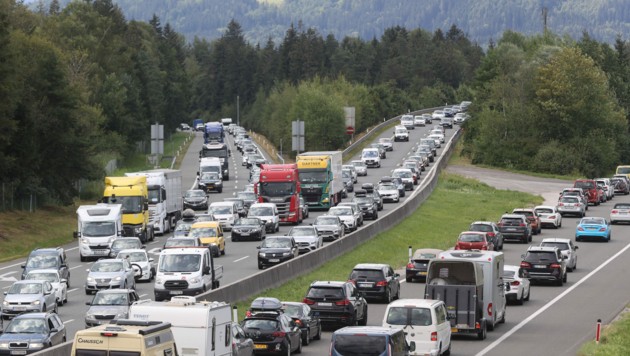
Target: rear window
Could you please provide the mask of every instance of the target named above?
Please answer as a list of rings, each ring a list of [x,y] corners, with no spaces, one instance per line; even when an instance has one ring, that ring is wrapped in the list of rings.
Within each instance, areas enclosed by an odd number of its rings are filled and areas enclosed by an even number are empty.
[[[427,326],[432,325],[432,320],[431,313],[430,309],[426,308],[406,307],[391,307],[388,311],[386,323],[392,325],[404,325],[423,326]]]
[[[614,208],[617,209],[630,209],[630,204],[625,204],[621,203],[619,204],[615,204]]]
[[[264,319],[246,319],[243,323],[242,327],[246,329],[254,329],[262,331],[273,331],[277,329],[278,323],[276,320]]]
[[[523,220],[519,218],[502,218],[501,220],[501,224],[508,226],[519,226],[522,222],[523,224]]]
[[[378,356],[386,351],[387,339],[384,335],[371,335],[359,334],[357,335],[335,335],[333,343],[333,348],[342,355],[347,356]]]
[[[549,213],[553,213],[553,209],[549,208],[539,208],[534,211],[537,213],[542,213],[544,214]]]
[[[548,247],[556,247],[560,250],[569,250],[569,247],[567,243],[561,242],[543,242],[542,241],[541,246]]]
[[[532,217],[533,216],[533,212],[531,211],[526,211],[518,210],[513,212],[515,214],[523,215],[528,217]]]
[[[595,187],[593,183],[594,182],[580,181],[579,182],[575,182],[574,187],[576,187],[586,189],[594,189]]]
[[[474,224],[470,226],[470,230],[472,231],[487,232],[491,232],[493,231],[492,226],[484,224]]]
[[[463,234],[459,236],[459,241],[464,242],[483,242],[484,240],[482,235],[476,234]]]
[[[371,280],[379,281],[384,279],[383,272],[379,270],[353,270],[350,275],[350,279],[355,280],[368,280],[373,281]]]
[[[528,252],[524,260],[527,262],[535,262],[542,261],[540,262],[553,261],[558,261],[554,252]]]
[[[505,278],[514,278],[515,274],[516,274],[515,271],[505,270],[504,269],[503,276]]]
[[[573,197],[562,197],[561,200],[562,203],[578,203],[578,199]]]
[[[308,292],[307,298],[323,298],[340,299],[344,299],[344,294],[342,288],[338,287],[311,287]]]

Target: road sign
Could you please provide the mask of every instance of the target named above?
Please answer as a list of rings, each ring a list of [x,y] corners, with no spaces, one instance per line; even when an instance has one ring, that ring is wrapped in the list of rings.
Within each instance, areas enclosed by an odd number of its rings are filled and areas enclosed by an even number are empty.
[[[299,153],[304,151],[305,147],[304,138],[305,134],[304,125],[304,121],[292,121],[292,150]]]
[[[355,130],[354,127],[350,126],[349,126],[347,127],[346,128],[346,133],[347,135],[351,135],[354,134]]]

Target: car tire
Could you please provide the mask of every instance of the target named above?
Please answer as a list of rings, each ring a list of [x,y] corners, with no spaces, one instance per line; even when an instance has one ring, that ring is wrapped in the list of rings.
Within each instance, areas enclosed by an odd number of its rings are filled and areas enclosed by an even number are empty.
[[[58,311],[58,305],[59,307],[58,303],[55,303],[53,310],[53,311],[55,314],[59,314]]]
[[[451,355],[451,351],[452,343],[450,343],[447,349],[448,350],[446,350],[441,354],[444,356],[449,356]]]
[[[485,322],[483,322],[479,331],[477,335],[477,339],[480,340],[485,340],[487,335],[486,332],[486,327]]]
[[[304,346],[308,346],[310,342],[310,329],[307,329],[305,336],[302,339],[302,345]]]
[[[519,305],[523,305],[524,303],[524,290],[520,298],[516,300],[516,304]]]
[[[409,277],[406,277],[406,282],[408,283],[412,283],[413,279]]]
[[[357,324],[361,326],[363,326],[367,325],[368,315],[368,310],[366,306],[365,311],[363,317],[361,320],[359,320]]]
[[[386,290],[385,294],[383,298],[383,301],[387,304],[391,303],[392,299],[391,292],[389,288],[386,288]]]
[[[85,256],[80,255],[80,262],[86,262],[87,260],[87,258],[83,257]]]
[[[568,274],[565,272],[563,279],[563,283],[567,283],[568,278]]]
[[[562,286],[563,284],[563,278],[560,278],[556,280],[556,286]]]
[[[258,263],[258,269],[261,270],[265,267],[259,262]]]

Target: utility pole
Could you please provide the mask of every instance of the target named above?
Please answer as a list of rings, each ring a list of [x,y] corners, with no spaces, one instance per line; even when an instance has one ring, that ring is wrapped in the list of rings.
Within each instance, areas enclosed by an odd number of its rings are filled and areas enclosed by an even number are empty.
[[[547,26],[548,13],[548,9],[547,7],[543,7],[542,10],[543,29],[543,34],[546,34],[548,29]]]
[[[240,126],[240,105],[239,103],[240,99],[239,95],[237,95],[237,125]]]

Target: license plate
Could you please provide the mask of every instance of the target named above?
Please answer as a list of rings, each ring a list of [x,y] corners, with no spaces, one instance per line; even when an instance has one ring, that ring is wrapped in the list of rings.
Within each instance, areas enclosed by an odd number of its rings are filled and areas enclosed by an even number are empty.
[[[26,355],[27,353],[27,351],[23,350],[15,350],[10,352],[11,355]]]
[[[322,302],[318,303],[318,306],[324,306],[328,307],[332,306],[332,303],[325,302]]]
[[[515,231],[518,229],[514,228],[506,228],[506,231]]]
[[[26,307],[24,306],[17,306],[13,308],[16,311],[22,311],[26,310]]]
[[[249,233],[242,233],[239,235],[244,236],[248,236],[251,234]]]
[[[625,212],[619,212],[619,215],[626,215],[629,213]]]
[[[373,287],[373,283],[359,283],[359,287],[371,288]]]
[[[428,273],[426,272],[422,271],[424,272],[418,272],[418,275],[425,275]]]
[[[182,295],[183,293],[183,291],[170,291],[169,293],[172,295]]]
[[[451,332],[454,333],[458,332],[458,329],[456,328],[451,328]]]
[[[267,345],[263,344],[254,344],[254,349],[267,349]]]
[[[535,268],[543,269],[548,267],[545,265],[534,265],[534,269]]]
[[[109,252],[105,250],[93,250],[93,253],[96,255],[105,255]]]
[[[270,259],[269,262],[274,263],[275,262],[279,262],[279,259]]]

